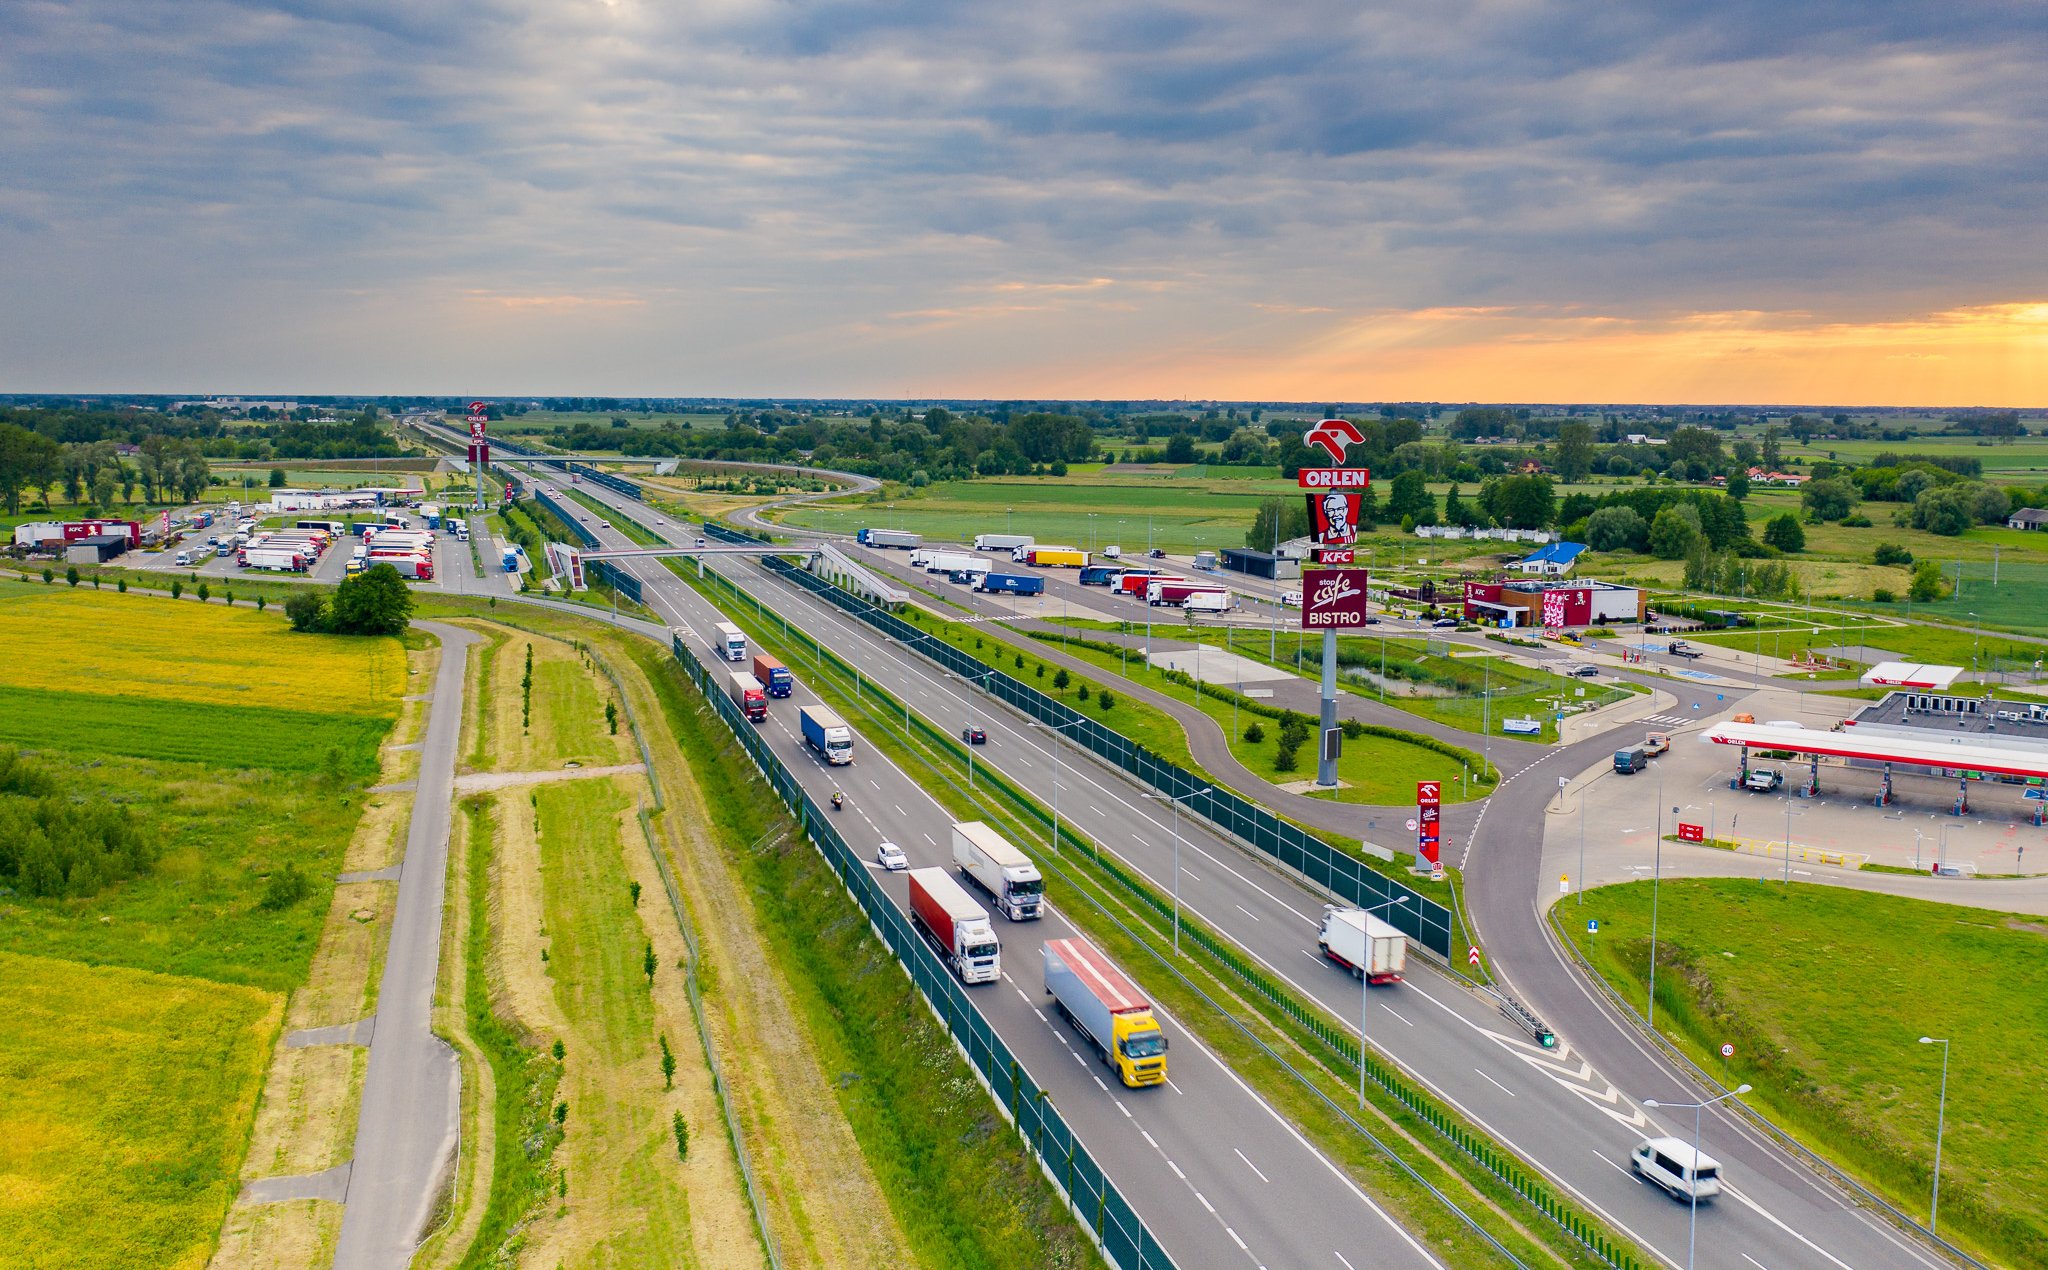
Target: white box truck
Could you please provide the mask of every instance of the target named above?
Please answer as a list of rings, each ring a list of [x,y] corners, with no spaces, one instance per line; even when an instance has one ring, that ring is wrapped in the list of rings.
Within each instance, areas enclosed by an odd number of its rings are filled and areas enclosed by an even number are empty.
[[[1405,967],[1407,944],[1405,935],[1395,927],[1362,910],[1327,906],[1318,936],[1318,944],[1326,958],[1375,984],[1400,981]]]
[[[1040,918],[1045,884],[1037,868],[1020,850],[983,822],[955,823],[952,827],[952,846],[955,863],[964,876],[989,894],[998,911],[1014,922]]]
[[[967,984],[992,982],[1000,978],[999,944],[987,914],[956,881],[941,868],[929,867],[907,871],[909,902],[915,922],[961,981]]]
[[[1013,551],[1017,548],[1030,546],[1033,541],[1032,535],[1005,534],[980,534],[975,537],[973,547],[975,551]]]
[[[1227,611],[1235,607],[1234,594],[1225,589],[1200,589],[1190,591],[1182,602],[1182,607],[1186,610],[1195,611],[1218,612]]]

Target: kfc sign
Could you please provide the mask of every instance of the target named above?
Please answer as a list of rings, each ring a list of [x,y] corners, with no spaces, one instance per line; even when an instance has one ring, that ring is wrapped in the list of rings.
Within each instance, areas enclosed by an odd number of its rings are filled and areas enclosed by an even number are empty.
[[[1363,570],[1311,569],[1303,572],[1301,630],[1343,630],[1365,627],[1367,614],[1367,573]]]
[[[1305,467],[1298,470],[1297,478],[1299,486],[1304,489],[1337,489],[1364,490],[1370,486],[1370,474],[1368,469],[1362,468],[1318,467],[1314,468]]]
[[[1541,608],[1541,625],[1547,629],[1558,629],[1567,625],[1567,598],[1562,592],[1550,591],[1543,594]]]
[[[1434,871],[1440,867],[1440,824],[1441,784],[1435,781],[1417,781],[1418,866]]]
[[[1362,495],[1334,490],[1306,495],[1311,538],[1316,546],[1347,546],[1357,541]]]
[[[1327,565],[1350,565],[1356,563],[1356,551],[1351,548],[1323,548],[1319,547],[1312,550],[1313,557],[1316,563]]]

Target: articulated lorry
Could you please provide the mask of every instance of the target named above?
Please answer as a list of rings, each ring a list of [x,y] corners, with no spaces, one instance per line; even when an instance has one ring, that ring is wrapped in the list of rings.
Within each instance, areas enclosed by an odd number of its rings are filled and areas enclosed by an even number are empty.
[[[862,528],[857,531],[857,541],[862,545],[878,548],[894,548],[914,550],[922,546],[923,540],[920,534],[905,531],[870,528]]]
[[[1033,542],[1032,535],[1006,534],[978,534],[974,539],[972,548],[976,551],[1003,551],[1010,552],[1019,547],[1029,547]]]
[[[1054,998],[1057,1007],[1094,1046],[1126,1086],[1136,1088],[1164,1083],[1167,1078],[1167,1041],[1155,1020],[1150,1003],[1107,957],[1086,941],[1077,937],[1047,941],[1042,949],[1046,992]]]
[[[753,673],[770,698],[788,698],[793,690],[793,678],[790,671],[776,657],[763,653],[755,656],[753,662]]]
[[[939,867],[908,870],[909,904],[915,923],[964,984],[994,982],[1000,975],[999,944],[987,914],[955,880]]]
[[[258,546],[252,546],[243,550],[237,562],[243,567],[260,570],[294,572],[304,571],[307,566],[306,556],[299,549],[288,547],[269,548]]]
[[[1205,588],[1189,592],[1183,600],[1181,606],[1185,610],[1198,611],[1223,612],[1235,608],[1235,595],[1225,588]]]
[[[1032,575],[989,572],[977,576],[973,585],[974,590],[990,593],[1009,593],[1026,596],[1043,594],[1045,587],[1045,579]]]
[[[1024,553],[1020,558],[1013,551],[1013,558],[1034,567],[1045,568],[1055,567],[1081,569],[1089,564],[1089,553],[1074,547],[1034,546],[1018,549]]]
[[[1044,880],[1035,866],[1021,851],[984,822],[955,823],[952,827],[952,846],[955,863],[963,875],[990,895],[998,911],[1014,922],[1040,918],[1044,894]]]
[[[1407,947],[1406,936],[1395,927],[1362,910],[1327,906],[1318,936],[1318,944],[1326,958],[1375,984],[1400,981],[1404,970]]]
[[[365,568],[386,564],[392,565],[402,578],[419,581],[431,581],[434,575],[431,556],[415,552],[391,553],[372,551],[363,563]]]
[[[738,662],[747,660],[747,641],[743,632],[736,626],[730,623],[721,622],[713,626],[712,647],[725,661]]]
[[[1187,581],[1164,573],[1161,569],[1124,569],[1113,582],[1113,589],[1116,593],[1145,598],[1150,584],[1154,581]]]
[[[804,705],[799,712],[801,734],[806,746],[816,751],[828,765],[850,765],[853,761],[852,731],[837,714],[829,709],[818,705]]]
[[[765,720],[767,713],[767,694],[760,681],[752,674],[745,671],[732,671],[727,674],[727,688],[728,696],[750,722],[759,722]]]

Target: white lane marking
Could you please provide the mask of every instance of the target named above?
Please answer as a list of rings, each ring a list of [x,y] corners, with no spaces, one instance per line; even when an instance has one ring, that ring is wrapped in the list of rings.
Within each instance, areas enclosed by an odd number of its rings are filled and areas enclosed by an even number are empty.
[[[1246,1165],[1264,1183],[1270,1184],[1270,1179],[1250,1161],[1240,1149],[1233,1147],[1233,1151]]]
[[[1213,1206],[1200,1191],[1196,1191],[1195,1195],[1198,1200],[1208,1212],[1213,1215],[1217,1212]]]
[[[1473,1070],[1484,1079],[1511,1097],[1515,1097],[1514,1092],[1496,1080],[1481,1069],[1475,1067]]]
[[[1348,1270],[1356,1270],[1356,1267],[1345,1258],[1341,1252],[1333,1250],[1333,1254],[1342,1265]]]
[[[1169,1076],[1165,1082],[1177,1093],[1184,1096],[1184,1092],[1174,1083]]]
[[[935,840],[927,832],[921,835],[924,837],[928,844],[935,846],[937,845]]]
[[[1601,1152],[1596,1149],[1593,1153],[1598,1158],[1607,1163],[1618,1171],[1633,1178],[1635,1177],[1634,1173],[1629,1169],[1615,1163]]]
[[[1853,1270],[1850,1266],[1808,1239],[1741,1192],[1724,1182],[1723,1191],[1777,1227],[1843,1270]]]
[[[1170,1158],[1167,1162],[1171,1170],[1175,1173],[1176,1177],[1185,1182],[1187,1180],[1185,1174],[1177,1164]]]
[[[1261,920],[1257,915],[1246,909],[1241,905],[1234,905],[1238,910],[1255,921]]]
[[[1226,1233],[1230,1236],[1240,1249],[1249,1253],[1248,1247],[1243,1240],[1231,1227],[1225,1226]]]
[[[1746,1253],[1741,1253],[1743,1259],[1760,1270],[1767,1270],[1769,1269]]]

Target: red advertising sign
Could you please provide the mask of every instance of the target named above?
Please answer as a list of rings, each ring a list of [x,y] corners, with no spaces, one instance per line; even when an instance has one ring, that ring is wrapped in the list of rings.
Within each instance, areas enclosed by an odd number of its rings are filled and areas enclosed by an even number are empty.
[[[1356,562],[1356,551],[1351,548],[1319,548],[1312,548],[1313,559],[1318,563],[1328,565],[1350,565]]]
[[[1333,467],[1305,468],[1298,469],[1297,481],[1301,488],[1311,490],[1328,489],[1351,490],[1364,490],[1370,487],[1370,469]]]
[[[1362,495],[1339,490],[1305,495],[1313,543],[1320,546],[1349,545],[1357,541]]]
[[[1435,781],[1417,781],[1418,825],[1418,856],[1432,870],[1439,868],[1441,785]]]
[[[1311,569],[1303,571],[1301,625],[1302,630],[1344,630],[1365,627],[1367,614],[1367,574],[1365,570]]]
[[[1694,842],[1704,842],[1704,827],[1698,824],[1680,823],[1678,827],[1678,836],[1681,841]]]

